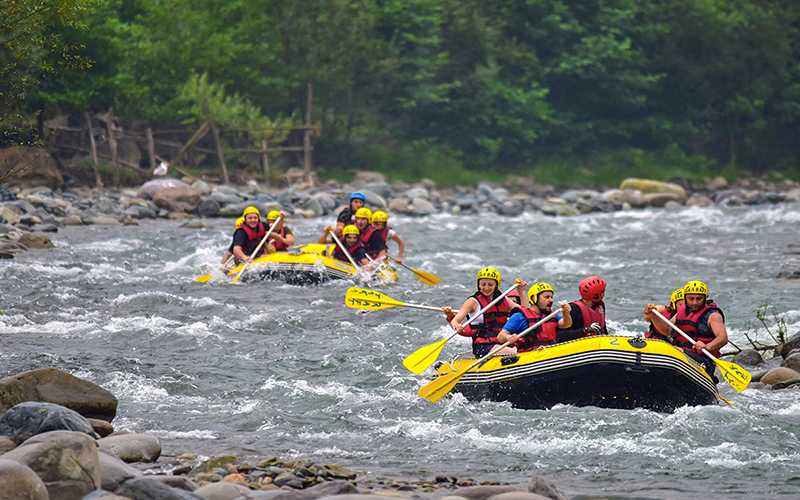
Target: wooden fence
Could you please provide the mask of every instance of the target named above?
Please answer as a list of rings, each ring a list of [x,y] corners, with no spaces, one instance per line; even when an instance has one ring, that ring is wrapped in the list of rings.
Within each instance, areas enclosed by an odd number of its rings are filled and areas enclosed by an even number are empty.
[[[261,140],[260,148],[248,147],[225,148],[221,139],[221,133],[208,106],[204,104],[207,119],[196,131],[181,129],[154,130],[148,126],[142,131],[124,130],[112,107],[107,113],[91,115],[87,112],[84,117],[85,123],[84,127],[72,127],[56,123],[45,123],[46,138],[54,138],[60,131],[79,135],[79,139],[57,144],[57,149],[69,149],[91,154],[95,183],[99,187],[103,186],[99,165],[99,158],[109,160],[115,186],[120,184],[121,167],[128,167],[140,170],[140,166],[120,158],[119,143],[124,140],[135,142],[141,150],[147,150],[149,170],[151,176],[162,161],[187,177],[195,178],[180,167],[189,152],[215,155],[223,183],[229,183],[230,177],[224,155],[238,153],[259,154],[265,179],[270,177],[270,154],[295,152],[302,153],[302,166],[304,178],[311,182],[313,145],[312,139],[317,129],[312,122],[313,87],[309,82],[307,88],[305,122],[302,126],[264,128],[258,130],[285,131],[300,131],[303,136],[303,146],[292,146],[270,145],[267,140]],[[157,153],[158,145],[178,150],[169,160]],[[213,137],[214,150],[199,144],[210,132]],[[169,136],[189,136],[185,143],[170,140]],[[222,132],[252,132],[256,129],[231,129]],[[93,120],[99,120],[105,127],[95,128]],[[109,153],[102,153],[97,150],[107,144]]]

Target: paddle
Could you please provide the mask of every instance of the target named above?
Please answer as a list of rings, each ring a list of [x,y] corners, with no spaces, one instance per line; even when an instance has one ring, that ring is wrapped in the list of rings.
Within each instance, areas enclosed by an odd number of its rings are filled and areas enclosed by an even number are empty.
[[[351,264],[357,269],[358,271],[359,267],[354,260],[343,244],[333,232],[331,231],[329,234],[342,251],[347,257]]]
[[[751,379],[751,374],[739,366],[733,363],[721,360],[712,355],[707,349],[703,348],[702,352],[714,361],[720,369],[725,380],[735,389],[740,392],[744,391],[747,387]],[[654,309],[651,311],[658,317],[668,323],[670,327],[694,346],[697,342],[689,336],[668,319]]]
[[[413,373],[417,374],[421,373],[436,361],[444,345],[459,333],[455,332],[449,337],[441,341],[420,348],[404,359],[403,364],[407,369]],[[484,308],[473,315],[473,318],[478,317],[516,288],[515,284],[490,303]],[[462,325],[466,327],[473,319],[469,318],[465,318]]]
[[[449,392],[467,372],[487,359],[496,354],[492,352],[475,361],[465,368],[453,373],[441,376],[424,386],[418,391],[418,395],[432,402],[436,401]],[[562,310],[556,309],[545,317],[519,334],[519,337],[523,337],[549,320],[557,315]],[[507,341],[496,350],[501,349],[509,345],[511,341]]]
[[[400,306],[442,312],[442,308],[400,302],[381,293],[373,290],[351,287],[346,291],[345,303],[348,307],[356,309],[373,310],[385,309]]]
[[[203,283],[207,283],[213,276],[212,274],[208,274],[208,275],[201,276],[196,278],[196,281]],[[228,264],[232,262],[234,258],[233,256],[232,256],[227,259],[225,263],[222,264],[222,267],[227,269],[228,268]]]
[[[396,263],[409,270],[413,272],[414,274],[420,281],[429,286],[434,286],[442,281],[436,276],[429,273],[417,270],[397,261],[396,259],[387,254],[386,256]]]
[[[275,228],[283,217],[280,216],[279,215],[273,224],[267,231],[265,235],[250,256],[252,260],[258,253],[261,248],[267,240],[269,235]],[[252,263],[245,262],[241,269],[235,278],[231,280],[231,283],[238,281],[240,277],[248,265],[252,265]]]

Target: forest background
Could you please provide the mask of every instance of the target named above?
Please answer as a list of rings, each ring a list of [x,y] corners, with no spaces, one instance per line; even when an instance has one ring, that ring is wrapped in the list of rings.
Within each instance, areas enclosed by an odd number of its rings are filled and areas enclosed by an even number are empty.
[[[0,125],[4,146],[35,141],[44,121],[67,113],[79,121],[86,113],[114,109],[117,116],[148,121],[154,127],[195,126],[204,120],[197,96],[206,97],[223,129],[268,124],[302,125],[307,82],[314,84],[313,117],[318,129],[314,149],[314,167],[320,178],[347,178],[355,170],[376,170],[409,182],[426,176],[443,185],[502,179],[510,174],[532,176],[539,182],[613,184],[630,175],[659,179],[766,174],[800,180],[800,3],[794,0],[340,0],[4,0],[0,6]]]

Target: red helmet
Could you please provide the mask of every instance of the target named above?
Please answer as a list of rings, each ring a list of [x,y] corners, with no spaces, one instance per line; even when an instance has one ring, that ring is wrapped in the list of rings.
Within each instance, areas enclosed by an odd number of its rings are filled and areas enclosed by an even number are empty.
[[[584,279],[579,286],[579,290],[580,294],[583,299],[598,302],[603,298],[601,296],[604,292],[607,285],[603,279],[597,276],[594,276]]]

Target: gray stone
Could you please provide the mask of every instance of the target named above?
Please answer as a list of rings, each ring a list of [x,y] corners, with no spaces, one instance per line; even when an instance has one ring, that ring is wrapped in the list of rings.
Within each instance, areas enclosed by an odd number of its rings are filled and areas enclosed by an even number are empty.
[[[392,190],[389,184],[385,182],[371,182],[364,185],[363,189],[369,191],[373,192],[385,199],[388,199],[392,197]]]
[[[676,193],[651,193],[643,195],[643,199],[646,205],[658,208],[664,208],[668,202],[672,201],[679,204],[683,202],[685,198]]]
[[[91,418],[87,418],[87,420],[92,427],[95,433],[102,437],[107,436],[114,432],[113,426],[108,422],[104,420],[97,419]]]
[[[20,223],[20,215],[14,208],[4,206],[0,206],[0,218],[4,219],[8,223],[13,225]]]
[[[497,197],[492,187],[486,184],[480,183],[476,188],[476,196],[479,202],[484,201],[488,201],[494,203],[500,204],[501,200]]]
[[[704,196],[695,195],[686,202],[686,206],[689,207],[697,206],[700,207],[709,207],[714,204],[712,200]]]
[[[83,221],[81,217],[77,215],[70,215],[63,220],[63,224],[66,226],[78,226],[83,225]]]
[[[194,492],[200,488],[198,484],[184,476],[167,476],[154,475],[150,477],[172,488],[173,488],[185,491]]]
[[[45,232],[54,232],[52,233],[58,232],[58,226],[48,223],[44,223],[40,224],[36,224],[31,227],[32,231]]]
[[[143,184],[138,191],[137,194],[138,198],[152,199],[160,192],[165,189],[173,188],[183,186],[189,187],[187,184],[179,180],[172,178],[162,178],[149,181]]]
[[[782,362],[780,366],[783,367],[788,368],[800,373],[800,353],[794,353],[786,357]]]
[[[359,188],[363,188],[366,184],[373,183],[386,183],[386,177],[381,173],[377,172],[363,171],[359,171],[355,176],[352,185]]]
[[[214,188],[213,192],[217,192],[226,194],[231,195],[239,195],[239,192],[237,188],[229,185],[219,185]]]
[[[230,194],[218,192],[213,192],[209,197],[221,205],[236,204],[241,203],[242,199],[238,195],[234,194]]]
[[[191,212],[196,209],[201,200],[199,193],[190,186],[185,185],[163,189],[153,196],[153,201],[159,208],[163,208],[171,212]]]
[[[569,500],[569,498],[562,492],[558,489],[554,482],[542,476],[538,475],[530,478],[528,482],[528,492],[537,494],[552,500]]]
[[[492,500],[549,500],[549,498],[535,493],[518,491],[513,491],[500,494],[489,497]]]
[[[424,199],[420,198],[414,198],[411,204],[413,209],[418,215],[423,214],[432,214],[437,212],[436,208],[428,201]]]
[[[94,437],[94,432],[88,421],[78,413],[66,407],[46,402],[25,402],[16,405],[4,413],[0,419],[0,435],[10,437],[17,445],[34,436],[45,433],[62,430],[81,432]]]
[[[100,490],[92,493],[82,498],[82,500],[130,500],[129,498],[120,496],[108,491]]]
[[[192,492],[188,492],[172,488],[152,478],[145,477],[128,480],[124,483],[120,489],[121,494],[133,500],[206,500],[202,497]]]
[[[0,436],[0,455],[15,448],[17,445],[10,437],[6,436]]]
[[[101,451],[98,454],[98,459],[102,489],[109,491],[116,491],[126,480],[134,478],[144,477],[142,473],[137,469],[129,465],[115,456]]]
[[[386,210],[388,206],[386,199],[374,192],[367,190],[362,190],[362,194],[364,194],[366,201],[366,205],[372,209],[373,211],[378,210]]]
[[[8,459],[0,458],[0,500],[50,500],[46,486],[33,470],[22,464]]]
[[[201,201],[197,208],[198,215],[205,217],[217,217],[220,213],[220,206],[218,202],[212,198],[208,197]]]
[[[325,211],[321,204],[314,198],[308,197],[298,204],[299,207],[304,210],[311,211],[314,217],[319,217],[325,214]]]
[[[745,349],[736,355],[731,361],[737,364],[743,364],[753,366],[761,365],[764,361],[762,357],[759,352],[754,349]]]
[[[332,495],[321,497],[320,496],[320,500],[324,499],[325,500],[387,500],[387,497],[385,495],[373,494],[342,494],[340,495]],[[253,497],[256,499],[261,500],[261,497]]]
[[[399,198],[395,198],[389,201],[389,205],[388,210],[393,213],[404,214],[408,211],[409,205],[409,200],[403,197]]]
[[[148,207],[137,205],[133,205],[126,209],[123,213],[128,216],[137,219],[142,219],[146,218],[155,219],[157,215],[156,211]]]
[[[421,187],[418,187],[407,190],[404,194],[405,197],[409,199],[420,198],[427,200],[429,200],[429,193],[427,189]]]
[[[90,224],[99,225],[120,225],[119,221],[113,218],[107,217],[90,217],[86,219],[86,223]]]
[[[332,194],[325,192],[320,192],[313,195],[312,194],[312,198],[316,199],[325,210],[327,214],[334,211],[338,204],[336,198]]]
[[[44,236],[39,234],[25,233],[23,232],[17,241],[20,245],[23,245],[29,249],[55,248],[55,246],[50,239]]]
[[[301,491],[282,491],[273,497],[276,500],[315,500],[323,497],[335,495],[357,494],[359,492],[352,482],[345,480],[336,480],[332,481],[328,481],[314,485]]]
[[[800,348],[800,332],[790,337],[782,346],[780,350],[780,354],[782,358],[787,358],[792,350]]]
[[[246,497],[251,491],[249,487],[241,483],[214,483],[205,485],[194,491],[195,494],[200,496],[206,500],[234,500],[244,496]]]
[[[743,203],[747,196],[747,192],[740,189],[731,189],[729,190],[724,190],[716,192],[712,196],[712,200],[717,204],[740,205]]]
[[[4,412],[13,406],[22,402],[31,401],[40,401],[52,403],[66,407],[76,411],[87,418],[95,418],[111,422],[116,415],[117,399],[113,394],[93,383],[79,378],[56,368],[43,368],[33,370],[0,380],[0,412]]]
[[[201,180],[197,180],[190,185],[202,196],[207,196],[212,192],[212,188],[205,182]]]
[[[783,384],[790,382],[800,381],[800,373],[797,372],[789,368],[783,367],[778,367],[770,370],[760,378],[760,382],[771,385],[778,384]]]
[[[94,439],[80,432],[62,431],[54,431],[32,437],[16,448],[3,455],[4,459],[14,460],[31,468],[44,483],[51,499],[66,500],[80,500],[86,495],[100,488],[100,474],[97,447]]]
[[[524,492],[519,486],[507,485],[484,485],[456,489],[452,494],[465,498],[468,500],[485,500],[494,496],[510,492]]]
[[[101,451],[109,453],[116,456],[122,460],[129,463],[136,462],[153,462],[158,459],[161,453],[161,445],[157,438],[144,434],[115,434],[98,440],[97,442]]]

